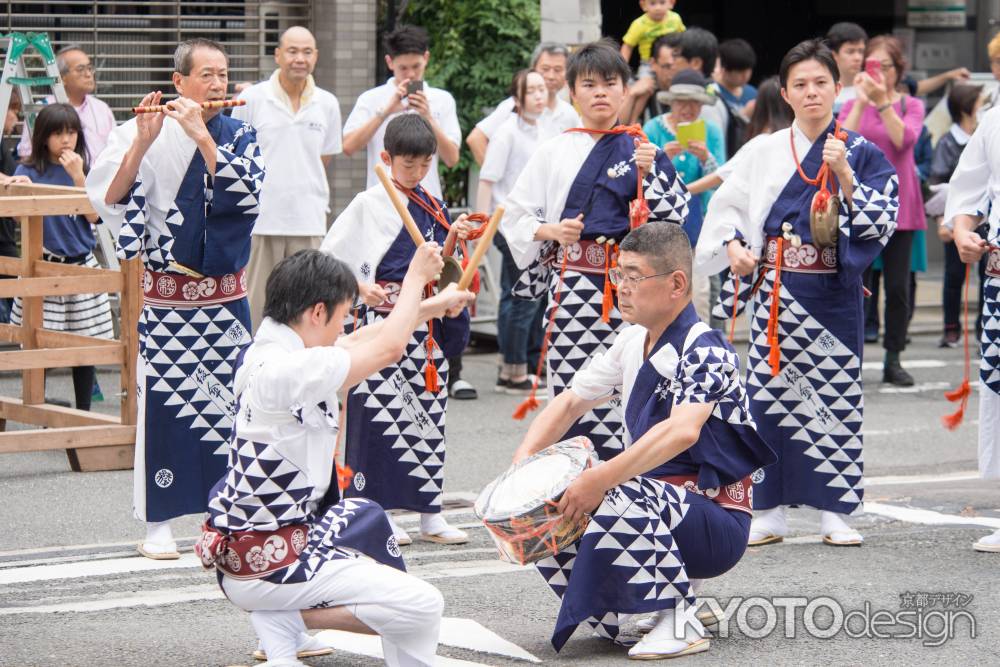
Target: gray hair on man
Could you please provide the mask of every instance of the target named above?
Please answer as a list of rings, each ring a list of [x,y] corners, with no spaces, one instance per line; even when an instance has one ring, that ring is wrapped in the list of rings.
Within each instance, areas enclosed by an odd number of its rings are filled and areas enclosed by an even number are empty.
[[[570,54],[568,47],[564,44],[556,42],[541,42],[535,47],[530,60],[532,69],[537,65],[538,61],[543,54],[556,55],[560,55],[568,58]]]
[[[83,53],[87,53],[79,44],[71,43],[60,48],[55,55],[58,69],[61,76],[66,76],[69,72],[69,66],[66,60],[65,55],[68,53],[77,51]]]
[[[206,38],[193,38],[179,43],[174,52],[174,71],[184,76],[190,75],[193,65],[193,60],[192,56],[193,52],[199,48],[204,48],[214,50],[223,54],[228,60],[228,56],[220,43]]]
[[[668,273],[679,270],[683,272],[687,278],[689,294],[691,287],[693,256],[690,239],[681,226],[675,223],[659,221],[653,221],[645,224],[631,231],[622,241],[620,247],[621,252],[630,252],[643,256],[657,273]]]

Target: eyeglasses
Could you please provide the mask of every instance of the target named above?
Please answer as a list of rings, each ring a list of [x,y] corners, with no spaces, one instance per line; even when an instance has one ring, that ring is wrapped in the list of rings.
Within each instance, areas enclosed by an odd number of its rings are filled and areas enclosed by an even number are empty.
[[[631,290],[637,289],[641,282],[653,278],[669,275],[673,273],[672,271],[646,276],[632,276],[626,275],[620,268],[609,269],[608,276],[611,284],[617,288],[626,287]]]
[[[71,71],[76,74],[80,75],[86,73],[94,74],[95,69],[92,64],[87,64],[85,65],[79,65],[71,69]]]

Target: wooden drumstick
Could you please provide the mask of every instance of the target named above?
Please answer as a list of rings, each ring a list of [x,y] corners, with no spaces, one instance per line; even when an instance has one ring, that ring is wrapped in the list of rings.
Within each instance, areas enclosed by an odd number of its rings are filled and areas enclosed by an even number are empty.
[[[227,100],[221,100],[209,101],[201,103],[202,110],[206,110],[242,106],[246,104],[246,100],[242,99],[231,99]],[[133,114],[157,113],[161,113],[168,109],[166,104],[132,107]]]
[[[374,170],[382,185],[386,191],[394,207],[401,218],[405,227],[409,233],[416,246],[420,247],[425,241],[419,229],[402,200],[398,191],[386,172],[382,164],[376,164]]]
[[[477,244],[469,262],[462,275],[457,285],[457,290],[467,290],[473,279],[475,273],[482,260],[490,246],[504,213],[504,207],[498,206],[488,223],[482,236],[478,239]]]

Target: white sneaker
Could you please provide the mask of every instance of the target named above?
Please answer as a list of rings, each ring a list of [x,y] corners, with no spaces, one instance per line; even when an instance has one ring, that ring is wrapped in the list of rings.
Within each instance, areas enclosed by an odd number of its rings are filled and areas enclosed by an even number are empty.
[[[395,522],[390,514],[386,511],[386,516],[389,522],[398,546],[407,546],[412,544],[412,539],[406,531]]]
[[[681,631],[682,636],[677,638],[674,626],[675,616],[675,610],[659,611],[657,621],[652,629],[636,644],[629,650],[628,655],[630,659],[639,660],[656,660],[677,657],[707,651],[710,646],[710,641],[705,636],[705,629],[697,619],[686,625]]]
[[[820,527],[824,543],[833,546],[861,546],[863,538],[859,532],[851,528],[845,519],[847,515],[822,510]]]
[[[755,511],[752,519],[748,541],[748,546],[759,546],[782,542],[788,531],[787,526],[787,507],[779,506],[771,509]]]
[[[296,658],[302,658],[313,657],[331,654],[334,649],[323,642],[316,637],[304,632],[300,633],[296,656]],[[263,661],[268,659],[259,642],[258,649],[254,651],[253,656],[256,660]]]
[[[983,537],[973,544],[973,549],[977,551],[984,552],[1000,553],[1000,530],[998,530],[990,535]]]
[[[440,513],[432,514],[421,514],[420,527],[420,538],[434,543],[448,545],[463,544],[468,542],[468,536],[466,532],[450,526]]]

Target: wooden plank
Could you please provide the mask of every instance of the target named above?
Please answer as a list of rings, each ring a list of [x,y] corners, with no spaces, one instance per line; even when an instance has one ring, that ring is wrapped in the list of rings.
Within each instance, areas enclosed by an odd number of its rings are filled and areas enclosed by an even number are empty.
[[[0,187],[0,196],[38,196],[85,193],[85,189],[72,186],[32,183],[23,184],[21,183],[8,183]]]
[[[15,280],[0,280],[0,298],[39,296],[58,296],[97,293],[120,292],[122,288],[122,276],[118,274],[109,276],[75,276],[22,278]]]
[[[43,218],[37,215],[21,220],[22,241],[21,245],[23,266],[20,275],[27,278],[34,276],[34,263],[41,259],[43,243]],[[29,297],[22,300],[23,309],[21,343],[23,350],[32,350],[38,348],[36,331],[43,326],[43,299],[39,297]],[[43,368],[22,370],[22,401],[26,404],[44,404],[45,380]]]
[[[56,262],[51,262],[43,260],[38,260],[34,262],[34,275],[41,277],[78,276],[116,276],[120,275],[120,271],[101,268],[91,267],[75,264],[68,264]]]
[[[104,339],[65,332],[43,329],[36,330],[36,338],[39,348],[44,349],[80,347],[114,347],[122,344],[118,341],[111,339]]]
[[[68,449],[66,453],[72,469],[76,472],[87,472],[131,469],[134,465],[134,445],[115,446],[92,447],[77,449]]]
[[[19,431],[8,431],[0,434],[0,454],[80,448],[98,447],[113,445],[135,445],[136,426],[129,425],[107,426],[102,425]]]
[[[0,419],[8,420],[25,424],[57,428],[75,426],[120,425],[120,420],[116,417],[93,412],[46,404],[40,405],[25,405],[17,398],[0,396]]]
[[[0,342],[9,343],[15,343],[20,344],[22,340],[22,326],[3,323],[0,326]]]
[[[61,194],[57,195],[0,197],[0,217],[14,217],[43,215],[69,215],[96,214],[86,194]]]
[[[12,257],[0,256],[0,275],[16,277],[19,276],[23,265],[22,260],[18,257]]]
[[[36,330],[35,335],[38,349],[71,347],[116,346],[122,343],[112,339],[95,338],[83,335],[41,328]],[[0,323],[0,342],[13,343],[21,343],[23,335],[22,326]]]
[[[125,350],[125,357],[121,369],[120,385],[123,389],[120,417],[121,424],[137,424],[137,406],[136,373],[139,350],[138,339],[138,323],[143,302],[143,295],[140,278],[144,270],[140,259],[124,260],[121,264],[122,271],[125,275],[125,289],[121,296],[120,306],[121,318],[120,337]]]
[[[0,371],[39,369],[97,365],[120,365],[125,359],[124,346],[117,344],[113,346],[101,345],[82,347],[39,349],[25,349],[18,351],[0,351]],[[26,400],[25,403],[34,404],[43,402],[36,400]]]

